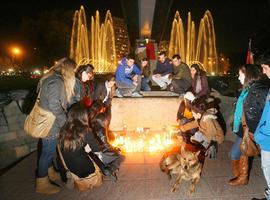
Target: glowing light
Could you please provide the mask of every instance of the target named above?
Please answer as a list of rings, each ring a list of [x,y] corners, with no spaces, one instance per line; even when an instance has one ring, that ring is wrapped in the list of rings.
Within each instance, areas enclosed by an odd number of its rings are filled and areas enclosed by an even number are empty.
[[[165,131],[161,133],[156,133],[150,132],[150,130],[149,129],[141,128],[138,127],[135,131],[127,133],[123,132],[118,133],[114,133],[115,137],[115,139],[112,143],[112,145],[119,148],[124,152],[159,152],[164,151],[169,148],[175,143],[174,140],[174,134],[179,131],[175,131],[175,129],[170,129],[169,131]]]
[[[12,50],[13,54],[17,55],[21,53],[21,51],[18,47],[14,47]]]

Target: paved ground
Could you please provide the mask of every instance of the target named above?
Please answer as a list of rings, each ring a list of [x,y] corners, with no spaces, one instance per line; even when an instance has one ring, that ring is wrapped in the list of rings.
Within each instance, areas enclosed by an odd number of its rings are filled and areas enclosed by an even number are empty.
[[[119,181],[115,183],[109,180],[105,180],[102,186],[91,191],[83,192],[72,191],[67,189],[62,184],[62,190],[58,194],[50,196],[41,195],[34,192],[34,174],[36,158],[36,153],[32,154],[0,177],[0,200],[12,200],[16,199],[25,200],[43,200],[47,199],[54,200],[110,200],[156,200],[187,199],[236,200],[246,200],[255,197],[263,197],[262,193],[266,185],[260,167],[260,159],[256,159],[254,162],[249,184],[245,186],[233,187],[229,186],[227,182],[231,175],[230,170],[230,165],[228,157],[228,151],[233,143],[227,141],[220,146],[218,157],[217,159],[206,160],[201,179],[196,189],[196,191],[192,197],[188,197],[186,192],[190,182],[183,182],[179,191],[175,193],[170,193],[170,188],[173,182],[168,180],[167,176],[161,172],[158,165],[161,155],[157,153],[152,154],[148,153],[129,153],[120,170]]]

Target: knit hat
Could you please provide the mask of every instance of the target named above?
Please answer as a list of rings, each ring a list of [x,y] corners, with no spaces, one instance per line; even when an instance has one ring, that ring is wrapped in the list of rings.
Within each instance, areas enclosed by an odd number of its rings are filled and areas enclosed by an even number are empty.
[[[191,101],[192,102],[195,98],[194,94],[191,92],[189,91],[185,93],[184,98]]]

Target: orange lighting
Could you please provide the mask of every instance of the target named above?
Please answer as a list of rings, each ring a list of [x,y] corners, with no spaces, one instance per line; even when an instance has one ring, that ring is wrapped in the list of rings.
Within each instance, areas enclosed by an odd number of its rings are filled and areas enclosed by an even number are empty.
[[[119,148],[124,152],[162,152],[170,148],[175,142],[174,138],[176,131],[172,129],[168,131],[165,131],[157,133],[152,133],[149,131],[141,131],[142,129],[137,128],[137,130],[133,132],[127,133],[114,133],[115,137],[115,139],[112,143],[112,145]]]

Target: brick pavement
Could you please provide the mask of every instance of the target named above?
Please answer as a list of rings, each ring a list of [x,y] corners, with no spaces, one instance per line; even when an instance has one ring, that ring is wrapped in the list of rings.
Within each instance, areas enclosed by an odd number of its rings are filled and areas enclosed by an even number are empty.
[[[228,185],[227,182],[231,175],[230,168],[230,164],[228,156],[228,152],[232,143],[226,140],[220,147],[217,159],[207,159],[203,171],[201,179],[193,196],[188,197],[186,192],[190,182],[183,182],[179,190],[175,193],[170,193],[170,188],[173,182],[168,180],[167,176],[161,172],[158,165],[161,155],[160,153],[130,153],[121,167],[118,182],[114,182],[106,179],[101,187],[95,189],[90,191],[80,193],[76,191],[69,190],[61,183],[62,189],[58,194],[50,196],[36,194],[34,188],[34,175],[36,159],[36,153],[33,153],[8,171],[0,177],[0,200],[14,200],[18,199],[23,200],[78,200],[151,200],[191,199],[231,200],[247,200],[253,197],[263,197],[263,191],[266,186],[260,166],[260,158],[255,159],[251,173],[249,184],[245,186],[233,187]]]

